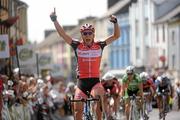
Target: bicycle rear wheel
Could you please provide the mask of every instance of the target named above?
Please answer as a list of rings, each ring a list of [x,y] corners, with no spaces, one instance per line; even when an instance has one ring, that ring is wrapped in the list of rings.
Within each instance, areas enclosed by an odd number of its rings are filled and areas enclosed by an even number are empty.
[[[93,117],[91,115],[85,114],[87,115],[83,115],[83,120],[93,120]]]
[[[165,120],[166,114],[166,96],[163,95],[163,102],[162,100],[163,107],[162,105],[163,109],[162,114],[162,119]]]

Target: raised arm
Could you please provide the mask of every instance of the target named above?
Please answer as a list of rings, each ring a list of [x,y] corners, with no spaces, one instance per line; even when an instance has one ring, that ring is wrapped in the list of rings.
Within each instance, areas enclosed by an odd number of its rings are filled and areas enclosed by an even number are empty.
[[[112,15],[110,17],[110,23],[111,21],[114,25],[114,33],[108,37],[105,41],[106,41],[106,44],[109,44],[116,40],[120,37],[120,30],[117,20],[116,16]]]
[[[57,20],[57,18],[55,10],[53,10],[55,11],[51,13],[50,17],[53,22],[56,29],[60,36],[64,39],[66,43],[71,44],[72,42],[72,38],[68,35],[66,33],[62,27]]]

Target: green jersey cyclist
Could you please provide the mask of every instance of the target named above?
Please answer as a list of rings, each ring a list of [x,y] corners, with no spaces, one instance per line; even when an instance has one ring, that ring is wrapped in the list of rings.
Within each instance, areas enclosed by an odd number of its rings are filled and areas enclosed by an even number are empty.
[[[128,66],[126,69],[126,73],[123,77],[122,81],[121,94],[122,97],[125,96],[126,93],[129,97],[130,96],[134,95],[143,97],[143,86],[142,81],[137,73],[135,73],[135,67],[133,66]],[[125,104],[125,111],[127,120],[129,120],[130,104],[130,103],[129,99],[126,99]]]

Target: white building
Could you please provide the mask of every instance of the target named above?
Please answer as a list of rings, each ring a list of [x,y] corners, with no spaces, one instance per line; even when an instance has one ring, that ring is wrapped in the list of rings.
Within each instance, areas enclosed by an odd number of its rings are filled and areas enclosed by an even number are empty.
[[[175,78],[179,78],[180,81],[180,14],[179,16],[180,10],[180,5],[179,5],[175,7],[170,11],[170,12],[156,21],[157,26],[162,25],[166,26],[166,29],[165,29],[167,33],[165,36],[166,36],[167,44],[167,52],[168,50],[167,59],[168,69]],[[160,47],[160,42],[159,45]]]
[[[130,30],[130,35],[131,57],[130,59],[132,64],[138,67],[151,66],[152,66],[152,64],[149,60],[149,56],[148,54],[150,51],[150,47],[151,49],[153,45],[153,41],[152,41],[154,34],[154,25],[153,27],[154,19],[154,9],[153,2],[150,0],[138,0],[137,3],[132,4],[129,9],[130,9],[129,12]],[[153,62],[156,58],[156,56],[154,56],[154,58]]]
[[[175,58],[169,58],[170,54],[170,53],[175,50],[169,51],[171,48],[169,48],[170,33],[171,29],[174,29],[174,25],[170,24],[168,20],[175,16],[176,14],[177,16],[180,11],[177,7],[179,6],[180,2],[179,0],[160,0],[162,1],[156,0],[137,0],[137,3],[132,4],[130,8],[130,16],[131,36],[131,60],[132,64],[138,67],[142,67],[143,66],[147,68],[147,67],[154,68],[164,67],[170,65]],[[177,26],[175,27],[177,36],[179,35],[178,30],[179,29]],[[176,8],[174,12],[172,9]],[[176,58],[179,60],[178,56]]]

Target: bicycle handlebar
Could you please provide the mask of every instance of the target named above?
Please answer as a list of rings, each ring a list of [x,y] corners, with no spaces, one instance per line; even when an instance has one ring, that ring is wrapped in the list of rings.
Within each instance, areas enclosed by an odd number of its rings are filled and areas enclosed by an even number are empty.
[[[143,97],[132,95],[134,96],[129,96],[130,99],[141,99]]]
[[[122,97],[122,99],[126,99],[129,98],[130,100],[135,99],[141,99],[143,97],[139,96],[133,95],[131,96],[126,96]]]
[[[143,92],[143,95],[146,96],[150,95],[152,93],[150,92]]]

